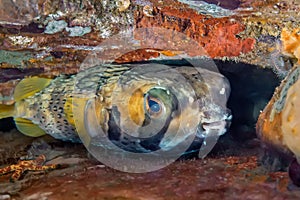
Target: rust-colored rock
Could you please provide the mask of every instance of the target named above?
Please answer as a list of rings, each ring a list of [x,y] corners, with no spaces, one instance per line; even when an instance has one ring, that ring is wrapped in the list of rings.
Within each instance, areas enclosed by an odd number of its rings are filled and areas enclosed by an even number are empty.
[[[295,99],[297,97],[296,94],[289,93],[289,90],[294,87],[297,82],[299,78],[299,65],[295,65],[295,66],[288,75],[281,83],[281,84],[276,90],[272,98],[263,111],[260,115],[257,124],[257,133],[260,139],[270,146],[289,156],[293,154],[299,154],[294,152],[290,145],[287,141],[285,137],[293,137],[295,142],[300,142],[297,136],[299,131],[296,127],[297,127],[297,123],[294,123],[295,128],[295,132],[291,133],[285,132],[291,122],[295,122],[295,120],[299,120],[294,118],[293,113],[297,111],[298,108],[292,107],[288,104],[294,103],[289,101],[290,97]]]
[[[272,121],[270,118],[274,103],[278,97],[277,98],[275,94],[270,102],[267,105],[264,110],[260,115],[256,126],[258,137],[268,145],[275,148],[276,149],[284,154],[291,154],[290,150],[288,149],[286,145],[283,144],[282,132],[281,127],[281,122],[282,114],[280,113],[276,114]],[[278,87],[275,93],[278,94],[279,89]]]
[[[101,164],[88,157],[85,152],[85,147],[76,145],[64,143],[64,148],[62,148],[62,142],[47,138],[40,139],[34,138],[34,146],[28,151],[32,153],[41,152],[48,152],[50,163],[68,163],[70,167],[45,173],[40,173],[30,172],[23,177],[23,179],[14,183],[8,183],[9,175],[0,177],[0,196],[8,195],[12,198],[17,199],[42,199],[40,198],[54,199],[154,199],[166,200],[173,199],[217,199],[221,198],[228,199],[238,199],[242,198],[261,199],[295,199],[299,198],[299,193],[295,191],[288,191],[287,187],[289,182],[289,179],[286,172],[276,173],[271,173],[267,172],[261,167],[257,165],[257,155],[261,149],[258,148],[250,149],[241,149],[232,148],[231,154],[239,153],[242,156],[212,157],[202,160],[196,159],[180,161],[175,162],[169,166],[160,170],[148,173],[126,173],[117,171]],[[19,136],[16,131],[9,133],[0,135],[1,139],[0,144],[2,148],[6,148],[7,152],[14,150],[17,155],[24,155],[18,147],[18,142],[24,149],[24,145],[31,143],[26,136]],[[9,138],[15,139],[10,147],[7,143]],[[5,159],[9,156],[12,157],[15,155],[4,155],[0,158]]]
[[[281,37],[281,39],[283,47],[283,53],[285,53],[291,56],[292,57],[296,57],[294,58],[298,59],[298,63],[300,64],[300,28],[298,28],[296,29],[291,31],[291,32],[285,29],[283,29]]]
[[[6,9],[0,9],[0,104],[13,104],[13,89],[20,80],[27,76],[38,76],[53,77],[63,74],[77,73],[82,63],[90,53],[101,50],[105,61],[115,61],[119,63],[170,58],[178,55],[187,56],[198,56],[203,55],[218,59],[244,62],[262,67],[272,67],[272,53],[282,50],[277,46],[281,37],[284,42],[284,36],[292,34],[281,30],[296,30],[300,25],[300,5],[299,1],[281,0],[258,1],[254,0],[232,1],[206,0],[206,2],[218,4],[229,12],[229,16],[218,16],[213,13],[204,13],[186,4],[171,0],[132,0],[129,5],[121,6],[113,1],[91,0],[51,0],[11,1],[0,1],[0,5]],[[258,199],[288,198],[299,199],[299,194],[286,191],[288,181],[287,174],[268,174],[257,166],[257,151],[249,156],[249,149],[238,152],[242,157],[212,158],[205,160],[193,160],[185,162],[177,162],[165,169],[147,174],[127,174],[115,171],[89,161],[85,163],[76,163],[74,168],[70,168],[44,176],[42,182],[39,176],[31,174],[16,185],[8,185],[6,177],[1,177],[0,199],[3,193],[15,194],[23,190],[20,197],[57,199],[61,194],[68,194],[68,198],[79,198],[97,197],[102,198],[143,199],[148,198],[159,199],[218,199],[226,197],[236,198],[251,197]],[[274,104],[280,99],[280,92],[288,81],[286,79],[275,93],[273,98],[259,118],[257,129],[262,140],[286,153],[291,154],[290,149],[282,142],[282,116],[281,111],[274,112]],[[26,148],[32,147],[36,152],[41,141],[21,136],[16,132],[7,134],[1,133],[0,164],[10,164],[28,153]],[[100,46],[107,41],[133,27],[134,41],[140,45],[141,49],[129,50],[119,56],[119,45],[112,48]],[[53,140],[48,146],[53,154],[63,149],[62,155],[72,159],[78,155],[86,159],[86,151],[83,147],[75,152],[76,146],[64,143],[52,148]],[[171,37],[172,29],[190,38],[206,51],[196,49],[189,43],[174,44],[181,39]],[[137,30],[154,27],[170,30],[165,38],[159,39],[160,31],[142,34]],[[285,48],[289,56],[299,58],[297,48]],[[294,31],[293,36],[297,37],[298,32]]]
[[[17,62],[8,63],[0,57],[1,64],[0,68],[35,68],[41,71],[36,75],[53,77],[62,74],[69,74],[76,73],[79,69],[81,64],[89,53],[99,50],[98,46],[107,40],[131,27],[135,33],[140,28],[158,27],[164,29],[175,30],[189,37],[207,52],[191,51],[186,54],[194,56],[204,55],[219,59],[239,61],[270,68],[272,64],[271,53],[278,50],[276,44],[283,28],[290,30],[299,27],[300,4],[296,2],[271,0],[258,2],[253,0],[241,1],[223,1],[207,0],[208,3],[220,4],[230,15],[223,17],[214,12],[204,13],[182,2],[189,2],[184,0],[179,1],[167,0],[163,1],[153,0],[132,0],[129,5],[126,0],[123,9],[122,4],[116,4],[112,1],[106,4],[101,1],[95,0],[83,1],[53,0],[41,1],[35,0],[28,4],[24,1],[12,2],[6,1],[0,2],[1,7],[7,7],[0,12],[0,51],[19,57],[19,53],[24,53],[26,58]],[[154,35],[147,35],[150,37],[141,37],[137,34],[134,39],[147,47],[116,57],[119,63],[152,59],[164,59],[169,54],[162,54],[155,51],[179,51],[172,47],[172,37],[169,38],[171,45],[166,45],[169,43],[160,44],[160,48],[151,47],[158,38]],[[105,54],[115,54],[113,49],[102,49]],[[215,9],[219,9],[221,7],[209,5]],[[10,77],[17,80],[21,77]],[[5,82],[5,79],[0,79],[0,82]]]
[[[241,54],[245,54],[253,50],[255,43],[255,39],[251,38],[241,39],[235,36],[244,30],[244,25],[234,18],[214,18],[201,15],[190,9],[180,10],[177,8],[165,7],[161,9],[154,8],[153,13],[153,17],[149,17],[142,12],[137,12],[136,21],[136,28],[154,27],[160,27],[169,28],[185,34],[196,41],[206,50],[208,55],[213,58],[220,57],[235,57]],[[155,43],[155,38],[152,40],[148,40],[149,43]]]
[[[16,86],[19,81],[15,80],[11,81],[9,81],[4,83],[0,83],[0,103],[3,104],[12,104],[14,103],[13,94],[15,85]]]

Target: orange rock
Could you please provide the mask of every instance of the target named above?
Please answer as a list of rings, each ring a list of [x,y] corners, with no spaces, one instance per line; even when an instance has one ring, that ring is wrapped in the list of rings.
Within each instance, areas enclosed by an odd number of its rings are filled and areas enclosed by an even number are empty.
[[[201,15],[190,9],[179,9],[167,6],[162,8],[152,7],[154,15],[150,17],[142,12],[136,12],[136,28],[140,28],[159,27],[174,30],[183,33],[197,42],[204,48],[209,56],[213,58],[222,57],[234,57],[251,52],[255,46],[256,40],[250,37],[242,39],[236,36],[245,30],[245,26],[240,21],[239,17],[229,18],[230,17],[217,18],[209,17],[205,15]],[[156,43],[156,38],[147,37],[147,43]]]
[[[290,56],[294,57],[298,59],[298,63],[300,63],[300,28],[296,28],[298,29],[295,29],[291,32],[286,29],[283,29],[282,32],[281,36],[281,40],[283,44],[283,53],[284,53]]]
[[[298,96],[300,84],[298,80],[300,72],[300,28],[290,31],[284,28],[281,34],[282,47],[281,51],[288,56],[298,59],[298,63],[291,71],[276,90],[271,100],[259,117],[257,124],[257,134],[263,141],[286,153],[293,153],[296,157],[300,157],[300,131],[298,126],[299,115],[298,117],[299,101]]]
[[[280,86],[276,90],[271,100],[260,115],[256,127],[258,136],[266,143],[274,147],[284,153],[289,154],[293,153],[296,157],[300,156],[300,129],[298,129],[298,120],[297,116],[299,112],[299,107],[297,102],[300,102],[298,98],[299,94],[299,89],[300,81],[298,81],[300,74],[300,66],[296,65],[282,82]]]

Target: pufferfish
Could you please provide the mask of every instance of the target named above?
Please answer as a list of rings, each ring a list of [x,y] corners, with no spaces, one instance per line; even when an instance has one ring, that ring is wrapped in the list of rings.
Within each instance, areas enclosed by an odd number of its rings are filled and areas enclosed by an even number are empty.
[[[23,79],[16,87],[14,93],[15,104],[11,105],[0,105],[0,118],[13,117],[18,130],[28,136],[36,137],[48,134],[59,140],[75,142],[79,142],[97,134],[92,127],[100,127],[107,137],[122,149],[135,152],[147,152],[167,147],[173,148],[193,133],[199,138],[204,138],[214,134],[221,135],[225,133],[230,123],[231,117],[230,111],[225,107],[230,91],[230,86],[228,80],[220,74],[206,70],[200,71],[188,66],[174,67],[164,67],[158,64],[142,64],[136,70],[136,65],[103,64],[98,66],[90,67],[74,75],[61,75],[54,79],[50,79],[38,77],[31,77]],[[175,133],[177,134],[177,139],[172,141]],[[88,106],[92,100],[93,106]],[[89,112],[92,107],[93,115]]]

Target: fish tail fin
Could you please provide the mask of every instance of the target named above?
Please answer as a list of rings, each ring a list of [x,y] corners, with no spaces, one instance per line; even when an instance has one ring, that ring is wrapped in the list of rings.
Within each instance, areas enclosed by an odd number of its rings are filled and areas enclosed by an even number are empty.
[[[15,113],[15,106],[14,104],[12,105],[0,105],[0,119],[9,117],[13,117]]]
[[[24,79],[16,86],[14,94],[14,98],[15,102],[17,102],[28,97],[33,95],[49,85],[52,79],[42,78],[36,77],[32,77],[30,78],[26,78]],[[15,105],[1,105],[0,103],[0,119],[9,117],[13,117],[15,113]]]

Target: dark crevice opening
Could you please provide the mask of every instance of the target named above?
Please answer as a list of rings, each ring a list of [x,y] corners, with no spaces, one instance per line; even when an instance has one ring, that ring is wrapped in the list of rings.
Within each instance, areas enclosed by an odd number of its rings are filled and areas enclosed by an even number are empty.
[[[233,116],[232,123],[229,132],[234,138],[241,142],[256,137],[256,132],[255,128],[258,117],[260,113],[265,107],[271,98],[274,92],[276,87],[280,84],[280,81],[276,74],[270,69],[263,69],[257,66],[247,64],[243,63],[225,62],[215,61],[221,73],[226,76],[230,83],[231,87],[231,93],[227,105],[231,111]]]

